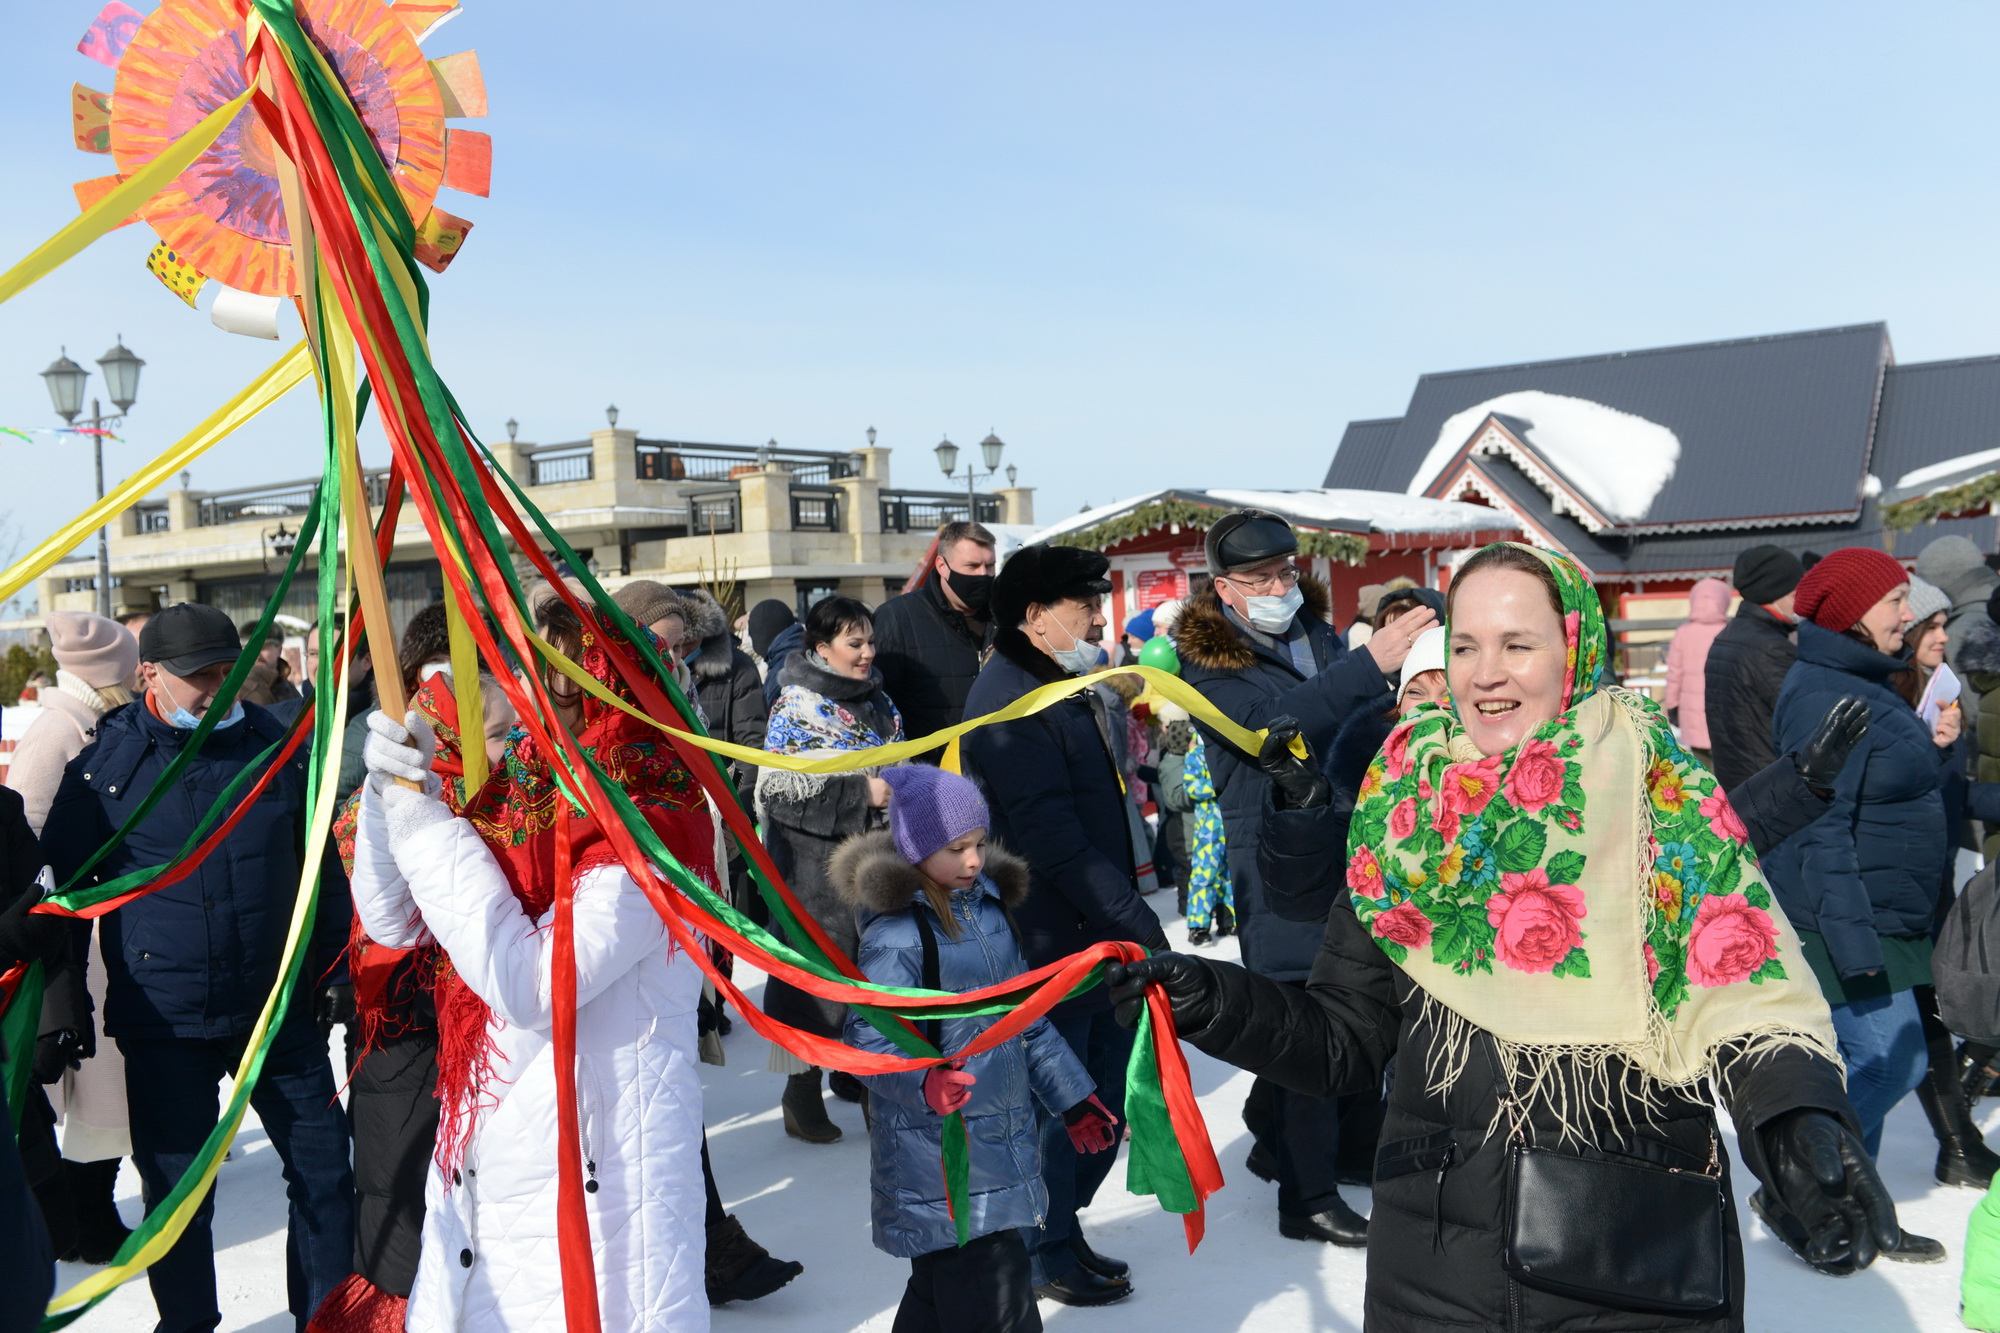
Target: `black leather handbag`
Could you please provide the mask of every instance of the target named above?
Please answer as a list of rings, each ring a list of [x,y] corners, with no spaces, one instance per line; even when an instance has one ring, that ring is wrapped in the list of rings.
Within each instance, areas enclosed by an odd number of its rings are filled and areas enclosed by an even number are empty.
[[[1522,1140],[1518,1115],[1508,1161],[1503,1263],[1510,1276],[1526,1286],[1588,1303],[1637,1312],[1697,1315],[1722,1311],[1729,1303],[1726,1261],[1725,1197],[1713,1127],[1708,1171],[1689,1171],[1621,1158],[1589,1157],[1538,1147]]]

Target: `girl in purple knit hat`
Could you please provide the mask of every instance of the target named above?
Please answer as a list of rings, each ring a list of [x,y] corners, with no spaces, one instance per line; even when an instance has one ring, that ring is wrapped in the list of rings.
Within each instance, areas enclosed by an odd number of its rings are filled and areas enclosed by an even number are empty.
[[[1041,1330],[1021,1228],[1040,1226],[1048,1205],[1041,1174],[1038,1114],[1062,1118],[1080,1152],[1112,1150],[1117,1128],[1082,1064],[1044,1017],[1005,1045],[941,1068],[869,1077],[873,1238],[878,1249],[911,1260],[912,1273],[893,1326],[894,1333],[930,1333],[966,1329],[1010,1333]],[[860,932],[859,964],[870,982],[961,993],[1005,982],[1027,970],[1008,915],[1028,892],[1028,866],[987,840],[988,809],[976,785],[961,776],[924,765],[885,769],[890,827],[847,839],[830,859],[829,880],[855,912]],[[941,1150],[943,1118],[962,1111],[968,1132],[970,1242],[961,1248],[946,1202]],[[961,1016],[918,1024],[926,1039],[947,1055],[960,1051],[997,1019]],[[886,1054],[903,1054],[859,1015],[850,1018],[846,1038],[855,1047]]]

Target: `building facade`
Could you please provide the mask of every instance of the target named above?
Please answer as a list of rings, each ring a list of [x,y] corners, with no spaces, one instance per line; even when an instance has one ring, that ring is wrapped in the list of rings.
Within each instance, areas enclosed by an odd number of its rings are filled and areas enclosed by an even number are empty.
[[[977,494],[894,487],[888,447],[827,451],[648,439],[613,425],[578,441],[541,445],[511,439],[493,448],[501,465],[609,589],[635,578],[732,591],[737,610],[776,597],[799,610],[836,591],[874,605],[901,590],[941,524],[974,514],[982,523],[1031,524],[1033,488],[1013,487]],[[240,622],[259,614],[275,590],[314,490],[314,479],[214,491],[190,489],[183,486],[141,502],[120,517],[109,538],[114,610],[118,615],[193,600],[219,607]],[[419,517],[405,505],[384,575],[399,630],[414,611],[442,597],[444,585],[435,551]],[[41,609],[94,610],[95,563],[92,555],[57,564],[40,581]],[[280,611],[308,624],[317,617],[314,580],[302,570]],[[379,518],[388,472],[368,472],[370,504]]]

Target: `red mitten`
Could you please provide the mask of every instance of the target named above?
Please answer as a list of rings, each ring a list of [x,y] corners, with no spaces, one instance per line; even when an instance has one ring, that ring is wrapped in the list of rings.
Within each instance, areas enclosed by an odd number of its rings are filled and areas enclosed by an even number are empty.
[[[1078,1153],[1093,1154],[1113,1148],[1117,1141],[1116,1129],[1117,1121],[1095,1094],[1064,1112],[1063,1117],[1071,1142]]]
[[[939,1116],[946,1116],[961,1109],[969,1101],[971,1087],[977,1081],[974,1076],[956,1067],[930,1069],[923,1080],[923,1096],[930,1109]]]

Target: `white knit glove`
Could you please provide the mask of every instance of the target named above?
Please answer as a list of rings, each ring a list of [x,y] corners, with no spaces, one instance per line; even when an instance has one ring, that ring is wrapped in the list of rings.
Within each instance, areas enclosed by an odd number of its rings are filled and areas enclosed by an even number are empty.
[[[436,737],[428,723],[412,711],[407,714],[404,723],[398,724],[379,709],[367,716],[369,735],[365,743],[363,757],[369,780],[378,793],[386,795],[401,780],[417,783],[428,797],[435,798],[441,790],[441,781],[432,769],[436,748]]]
[[[448,807],[432,792],[418,791],[390,783],[380,790],[384,822],[391,850],[397,856],[399,868],[403,867],[404,850],[410,846],[410,839],[432,826],[449,822],[455,818]]]

